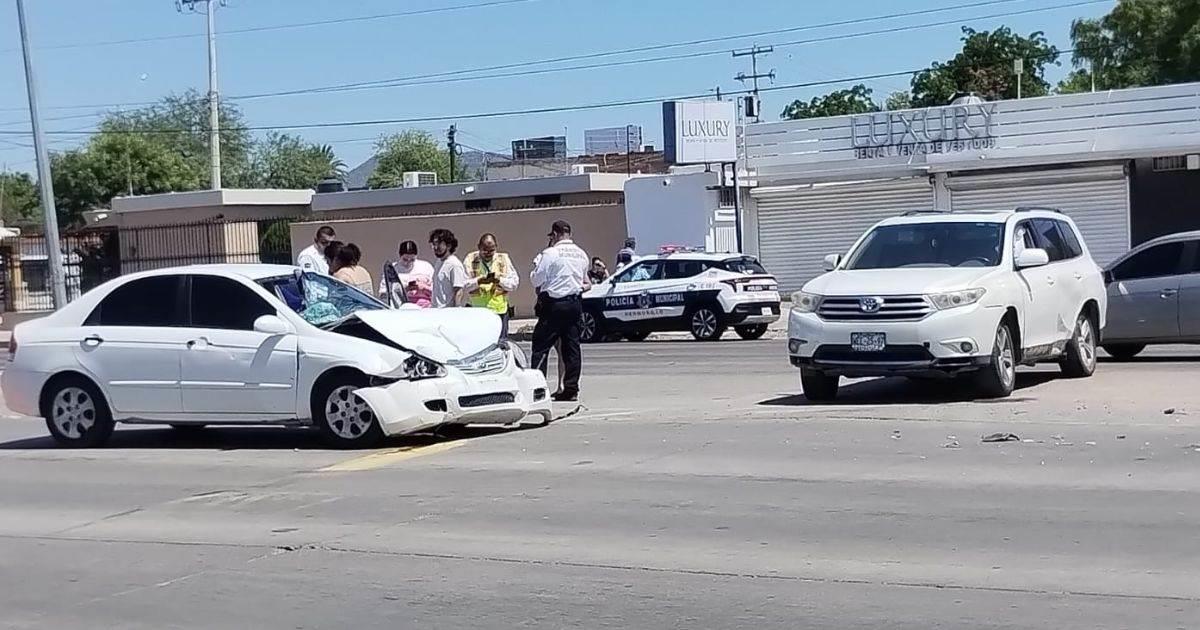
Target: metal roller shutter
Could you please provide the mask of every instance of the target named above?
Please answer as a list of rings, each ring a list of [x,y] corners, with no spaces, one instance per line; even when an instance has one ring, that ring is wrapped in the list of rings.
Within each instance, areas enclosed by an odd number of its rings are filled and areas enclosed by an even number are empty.
[[[1006,210],[1021,206],[1045,206],[1059,209],[1073,219],[1078,226],[1094,260],[1102,266],[1129,250],[1130,242],[1128,181],[1123,164],[1032,172],[952,176],[946,180],[951,196],[951,206],[954,211],[987,211]]]
[[[822,259],[830,253],[845,253],[861,234],[878,221],[911,210],[930,209],[933,202],[932,188],[926,177],[894,180],[821,185],[800,188],[758,189],[752,193],[756,200],[760,261],[779,281],[781,291],[788,292],[800,289],[804,283],[822,273]]]

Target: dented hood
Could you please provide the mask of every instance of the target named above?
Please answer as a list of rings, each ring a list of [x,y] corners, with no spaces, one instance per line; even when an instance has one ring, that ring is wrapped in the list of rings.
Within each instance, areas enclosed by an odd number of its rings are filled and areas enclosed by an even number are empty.
[[[489,310],[480,308],[412,309],[403,308],[392,310],[358,311],[346,319],[356,318],[399,346],[432,360],[443,363],[463,359],[479,353],[496,344],[499,340],[501,319]]]

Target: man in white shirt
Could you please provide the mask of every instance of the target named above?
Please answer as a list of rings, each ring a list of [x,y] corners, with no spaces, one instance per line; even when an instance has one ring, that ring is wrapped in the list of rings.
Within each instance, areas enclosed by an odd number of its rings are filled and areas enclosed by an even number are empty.
[[[319,228],[314,237],[314,243],[300,252],[297,258],[297,265],[306,271],[311,271],[327,275],[329,274],[329,266],[324,254],[326,248],[336,237],[335,230],[330,226],[326,225]]]
[[[436,258],[432,290],[432,307],[437,308],[456,307],[462,304],[464,289],[468,281],[468,275],[463,264],[454,253],[457,249],[458,241],[453,233],[446,229],[435,229],[430,234],[429,243]]]
[[[582,312],[581,295],[587,283],[586,274],[591,262],[588,254],[573,243],[571,227],[566,221],[555,221],[550,232],[550,246],[539,255],[531,275],[532,283],[538,293],[535,310],[538,320],[533,333],[532,352],[532,364],[546,374],[549,351],[561,340],[561,356],[563,367],[562,389],[551,397],[556,401],[574,401],[578,399],[581,368],[580,323]]]

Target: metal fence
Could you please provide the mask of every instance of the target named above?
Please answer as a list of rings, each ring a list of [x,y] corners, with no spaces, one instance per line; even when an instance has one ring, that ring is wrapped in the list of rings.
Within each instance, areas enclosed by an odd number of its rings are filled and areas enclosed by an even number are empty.
[[[60,239],[67,298],[73,300],[95,286],[125,273],[183,265],[213,263],[287,263],[292,260],[289,229],[290,218],[254,221],[210,221],[185,224],[111,228],[92,228],[67,232]],[[39,234],[24,234],[0,241],[0,303],[5,311],[31,311],[52,310],[53,304],[45,237]]]

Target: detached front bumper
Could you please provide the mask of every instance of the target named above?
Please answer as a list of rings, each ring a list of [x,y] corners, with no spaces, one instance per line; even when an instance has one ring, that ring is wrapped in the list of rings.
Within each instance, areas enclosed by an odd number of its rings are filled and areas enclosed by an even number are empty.
[[[448,366],[446,377],[414,381],[405,380],[383,386],[362,388],[354,392],[370,405],[386,435],[402,435],[446,424],[511,425],[534,417],[541,422],[548,422],[552,419],[551,403],[545,378],[540,371],[520,368],[511,360],[505,369],[493,374],[470,375]]]
[[[918,321],[825,321],[815,314],[792,310],[789,316],[789,359],[793,366],[836,375],[856,377],[900,375],[951,375],[979,369],[991,364],[996,329],[1004,309],[975,305],[958,309],[935,312]],[[883,351],[854,351],[851,346],[852,333],[885,333],[887,345]]]

